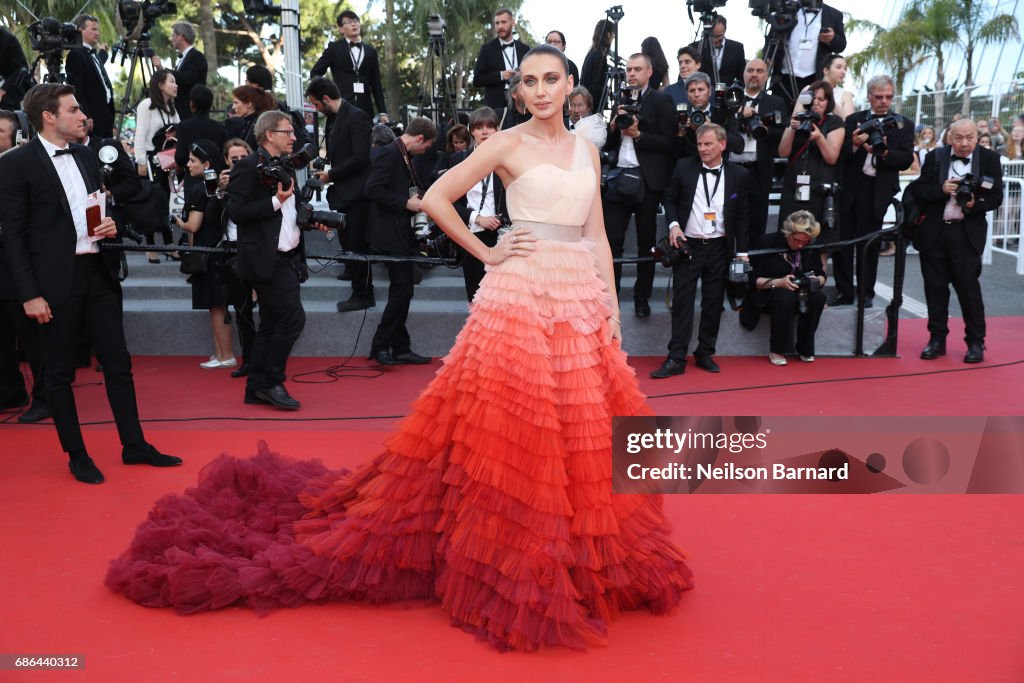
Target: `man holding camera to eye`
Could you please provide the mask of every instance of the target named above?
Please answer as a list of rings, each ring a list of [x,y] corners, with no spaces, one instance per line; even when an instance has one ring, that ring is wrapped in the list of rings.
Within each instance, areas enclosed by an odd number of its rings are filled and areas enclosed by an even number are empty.
[[[710,76],[698,70],[687,79],[686,84],[688,103],[687,107],[676,106],[678,127],[678,156],[698,157],[697,132],[704,123],[713,123],[720,126],[725,130],[727,138],[726,154],[741,154],[744,149],[744,143],[739,131],[739,125],[735,117],[729,114],[722,102],[712,102],[712,88]]]
[[[629,111],[620,105],[609,127],[609,133],[604,147],[605,155],[614,158],[614,168],[609,171],[603,199],[604,221],[613,257],[622,258],[626,231],[631,217],[635,217],[638,255],[646,256],[655,243],[657,210],[672,170],[676,123],[671,99],[648,85],[653,71],[649,57],[641,53],[630,55],[626,67],[626,76],[629,89],[622,92],[623,98],[629,97]],[[653,289],[654,263],[637,264],[637,277],[633,292],[636,317],[650,316],[649,298]],[[614,264],[616,292],[620,289],[622,266]]]
[[[668,355],[662,366],[651,373],[651,378],[660,379],[685,373],[687,351],[692,335],[697,282],[701,283],[701,313],[697,346],[693,354],[696,365],[707,372],[717,373],[721,370],[713,359],[724,301],[726,281],[732,257],[748,262],[749,173],[739,165],[724,161],[727,140],[726,131],[720,125],[707,123],[697,130],[697,156],[678,160],[664,198],[669,244],[680,252],[673,266],[672,333],[668,348]]]
[[[784,119],[783,110],[785,105],[783,99],[763,91],[768,76],[766,63],[760,59],[752,59],[747,63],[744,73],[744,102],[737,115],[744,144],[743,151],[731,156],[729,160],[747,169],[750,174],[750,236],[753,241],[765,234],[768,216],[773,167],[783,132],[781,124]]]
[[[910,120],[890,112],[895,92],[893,79],[885,74],[869,79],[867,86],[870,109],[856,112],[845,118],[846,134],[843,146],[844,162],[840,203],[840,236],[844,240],[873,233],[881,229],[886,212],[893,198],[900,190],[899,173],[912,165],[914,153],[914,126]],[[828,302],[830,306],[850,305],[855,303],[854,268],[858,268],[858,279],[866,308],[872,308],[881,241],[877,240],[866,248],[862,242],[833,252],[834,275],[837,292]]]
[[[411,157],[425,153],[438,137],[436,127],[428,118],[418,117],[410,122],[404,133],[392,143],[372,150],[370,170],[366,186],[366,195],[370,202],[370,245],[376,252],[396,256],[418,256],[418,245],[412,221],[421,210],[420,203],[425,188],[415,171]],[[385,366],[429,363],[431,359],[413,352],[406,322],[414,288],[414,264],[409,261],[394,261],[387,264],[390,282],[387,304],[371,344],[370,358]],[[418,217],[426,220],[425,214]]]
[[[298,410],[301,404],[289,395],[284,386],[287,358],[304,327],[305,315],[300,296],[300,283],[306,279],[303,234],[296,223],[295,177],[289,170],[290,182],[268,178],[265,169],[281,168],[280,159],[291,153],[295,137],[291,116],[279,111],[268,111],[260,114],[253,130],[259,146],[255,153],[232,165],[228,187],[227,209],[229,217],[237,226],[237,272],[240,279],[250,282],[258,297],[260,321],[252,349],[244,401],[248,404],[266,404],[282,410]]]
[[[964,320],[967,350],[964,363],[983,363],[986,328],[983,298],[979,279],[982,268],[981,258],[987,235],[986,213],[999,208],[1003,199],[1001,162],[998,154],[978,145],[977,127],[972,120],[963,119],[953,123],[948,130],[949,146],[940,147],[927,154],[920,176],[907,189],[920,208],[923,217],[913,230],[913,245],[919,251],[927,306],[930,338],[919,357],[929,361],[945,355],[948,326],[949,285],[956,291]]]

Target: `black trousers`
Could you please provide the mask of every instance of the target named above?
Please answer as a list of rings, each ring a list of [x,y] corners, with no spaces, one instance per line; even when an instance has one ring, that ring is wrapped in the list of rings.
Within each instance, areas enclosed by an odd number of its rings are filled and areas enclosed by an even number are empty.
[[[228,300],[235,312],[234,319],[241,348],[243,363],[250,360],[256,332],[256,327],[254,317],[254,309],[255,305],[252,297],[253,289],[250,283],[239,278],[235,272],[224,263],[220,275],[228,291]],[[229,247],[237,246],[235,242],[224,241],[222,246]]]
[[[766,233],[770,202],[769,197],[771,179],[760,177],[757,162],[739,164],[747,169],[751,176],[749,198],[749,235],[752,245],[756,245],[758,240]]]
[[[247,380],[247,388],[255,390],[271,388],[285,382],[287,361],[293,347],[304,327],[305,315],[300,296],[300,283],[291,257],[278,253],[270,280],[251,283],[258,296],[260,315],[260,323],[256,333],[250,359],[250,373]]]
[[[356,253],[366,254],[369,250],[368,233],[368,224],[370,203],[365,200],[361,200],[339,207],[335,210],[346,213],[346,226],[341,237],[343,247],[347,250]],[[347,271],[351,276],[353,296],[359,298],[368,298],[373,296],[373,289],[372,272],[369,262],[364,260],[344,261]]]
[[[391,262],[387,264],[390,282],[387,303],[371,344],[371,354],[380,351],[389,351],[393,354],[401,354],[411,351],[411,340],[406,326],[410,305],[414,290],[414,264],[407,262]]]
[[[867,247],[862,242],[854,246],[844,247],[832,253],[835,284],[839,295],[848,298],[853,298],[856,292],[854,281],[856,272],[864,295],[869,299],[875,296],[874,286],[877,280],[878,264],[881,241],[877,240]],[[883,218],[876,218],[874,206],[877,189],[875,179],[865,176],[861,178],[860,188],[850,208],[840,221],[840,233],[843,239],[847,239],[876,232],[882,228]]]
[[[605,226],[613,258],[621,258],[623,254],[625,236],[630,218],[635,216],[637,236],[637,252],[639,256],[648,256],[655,243],[657,227],[657,212],[662,194],[646,188],[643,202],[633,207],[610,201],[603,204]],[[635,298],[649,298],[652,293],[655,270],[655,262],[637,264],[637,277],[633,292]],[[617,263],[614,267],[616,292],[621,290],[622,265]]]
[[[668,358],[680,361],[685,361],[693,329],[697,283],[701,284],[701,313],[695,354],[713,355],[720,326],[729,261],[728,242],[724,237],[710,240],[688,239],[692,255],[691,259],[683,259],[673,267],[672,332],[668,347]]]
[[[797,292],[781,288],[777,288],[767,291],[767,300],[759,303],[762,311],[771,316],[770,335],[770,351],[779,354],[788,354],[794,351],[793,329],[796,318],[796,336],[795,349],[798,354],[812,357],[815,353],[814,338],[826,300],[825,294],[819,291],[808,294],[806,313],[799,313],[799,301]]]
[[[975,252],[968,240],[962,222],[942,224],[938,238],[928,249],[919,251],[928,313],[928,329],[931,335],[944,338],[949,332],[948,324],[950,285],[956,291],[965,324],[965,343],[970,344],[983,344],[986,334],[986,325],[981,287],[979,278],[982,270],[981,255]]]
[[[25,315],[22,303],[15,301],[2,301],[0,305],[0,409],[19,407],[27,401],[28,396],[20,366],[20,355],[27,361],[32,372],[33,382],[31,394],[33,405],[46,405],[45,381],[41,355],[41,343],[39,329],[35,322]]]
[[[470,255],[459,246],[458,251],[463,260],[463,272],[468,301],[472,302],[486,272],[484,263]],[[499,236],[497,230],[484,230],[474,233],[486,246],[491,247],[496,246]]]
[[[64,452],[85,450],[72,385],[75,375],[75,352],[83,324],[88,324],[97,358],[102,365],[106,392],[122,445],[140,446],[145,442],[139,419],[130,355],[125,340],[122,316],[122,294],[118,285],[113,283],[99,255],[92,254],[75,257],[71,296],[61,304],[50,304],[53,317],[49,323],[39,325],[48,403]]]

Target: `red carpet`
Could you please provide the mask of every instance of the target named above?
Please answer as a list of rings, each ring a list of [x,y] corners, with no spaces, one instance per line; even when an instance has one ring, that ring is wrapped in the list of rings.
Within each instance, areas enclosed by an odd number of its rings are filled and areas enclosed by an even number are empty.
[[[86,443],[108,481],[98,488],[74,482],[67,471],[52,426],[0,426],[6,476],[0,484],[0,518],[5,548],[0,560],[0,579],[5,589],[0,625],[0,654],[85,655],[84,671],[1,673],[0,680],[192,681],[259,680],[594,680],[1021,681],[1024,673],[1019,637],[1024,625],[1024,592],[1019,579],[1024,553],[1024,500],[1015,496],[677,496],[665,498],[677,541],[689,552],[697,583],[673,617],[629,614],[612,625],[609,647],[584,653],[552,648],[532,655],[500,654],[450,626],[440,608],[423,604],[310,606],[261,618],[240,609],[183,618],[165,610],[147,610],[109,592],[101,585],[106,564],[121,551],[158,496],[192,485],[201,466],[223,451],[250,455],[261,438],[288,455],[322,458],[330,467],[354,465],[375,454],[389,428],[438,366],[390,370],[384,377],[316,385],[290,384],[304,410],[290,415],[240,403],[242,381],[196,367],[195,358],[136,358],[136,379],[148,436],[161,450],[186,457],[185,466],[168,471],[120,466],[115,429],[107,423],[87,428]],[[720,376],[691,368],[684,377],[642,383],[652,397],[652,406],[661,414],[1021,415],[1024,374],[1024,327],[1019,319],[992,319],[986,365],[964,366],[957,343],[945,359],[927,363],[915,357],[924,340],[923,321],[904,321],[903,359],[826,360],[776,369],[764,358],[722,358]],[[77,394],[84,421],[110,419],[98,374],[83,371]],[[336,359],[296,359],[292,373],[315,370]],[[633,364],[644,377],[661,359],[637,358]],[[188,421],[215,415],[234,419]]]

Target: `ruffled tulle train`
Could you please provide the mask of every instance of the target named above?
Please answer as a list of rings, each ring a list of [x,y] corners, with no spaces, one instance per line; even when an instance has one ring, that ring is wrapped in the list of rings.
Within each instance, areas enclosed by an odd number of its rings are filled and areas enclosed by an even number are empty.
[[[693,583],[682,553],[672,542],[659,497],[611,494],[611,416],[649,414],[622,350],[607,341],[608,296],[596,270],[591,243],[541,241],[531,257],[511,259],[488,272],[466,324],[444,364],[377,458],[353,473],[328,471],[321,463],[290,460],[271,453],[263,443],[253,459],[219,458],[202,470],[198,487],[159,500],[126,552],[111,564],[106,585],[145,606],[173,606],[184,614],[242,604],[261,611],[325,600],[388,601],[436,597],[458,625],[505,649],[531,650],[544,643],[580,648],[604,643],[607,624],[618,612],[645,606],[655,613],[669,612]]]

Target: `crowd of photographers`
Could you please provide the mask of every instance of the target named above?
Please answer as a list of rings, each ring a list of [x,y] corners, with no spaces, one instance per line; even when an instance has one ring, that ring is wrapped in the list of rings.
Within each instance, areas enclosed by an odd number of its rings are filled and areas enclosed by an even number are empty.
[[[892,78],[878,75],[867,82],[868,108],[855,112],[851,94],[843,89],[846,41],[841,13],[814,0],[770,1],[754,10],[770,27],[762,58],[746,59],[754,51],[726,37],[727,21],[713,12],[713,2],[692,2],[705,32],[700,40],[677,50],[678,79],[673,83],[662,47],[652,38],[624,61],[618,57],[617,24],[624,14],[615,7],[596,25],[592,44],[568,103],[565,123],[601,147],[604,219],[613,255],[622,258],[629,224],[634,224],[637,253],[656,258],[638,263],[632,290],[635,316],[650,316],[656,261],[673,269],[672,336],[666,361],[651,376],[664,378],[684,373],[693,330],[697,284],[702,296],[694,363],[708,372],[721,371],[713,356],[728,284],[743,282],[741,324],[752,329],[762,312],[771,315],[770,361],[781,366],[793,352],[804,362],[814,361],[814,336],[824,305],[872,305],[881,240],[807,251],[806,246],[867,236],[879,230],[904,170],[921,167],[921,179],[909,194],[920,223],[914,239],[921,252],[932,337],[921,358],[944,354],[950,284],[960,297],[968,329],[966,362],[981,362],[985,340],[977,222],[1002,199],[999,164],[977,148],[978,129],[968,120],[950,126],[947,146],[919,156],[912,122],[890,110],[895,94]],[[327,121],[321,144],[302,116],[274,98],[272,73],[257,65],[247,71],[247,82],[233,90],[231,116],[223,123],[210,117],[214,94],[206,87],[207,67],[190,23],[173,25],[174,69],[145,52],[153,67],[146,98],[136,104],[133,160],[113,134],[118,105],[104,65],[108,58],[96,17],[81,15],[72,22],[78,41],[64,25],[50,26],[43,58],[59,72],[53,53],[66,52],[65,74],[86,123],[62,132],[68,142],[85,146],[100,169],[121,235],[171,244],[177,231],[192,246],[229,248],[231,256],[197,252],[175,255],[193,287],[193,308],[209,311],[214,353],[202,366],[247,378],[244,400],[292,411],[300,407],[284,388],[286,360],[305,323],[298,287],[307,277],[303,232],[314,229],[339,236],[345,250],[384,255],[391,289],[369,355],[381,365],[422,364],[431,360],[414,352],[406,325],[418,271],[409,259],[424,252],[461,258],[470,301],[483,275],[483,266],[444,242],[418,205],[430,183],[494,133],[530,118],[518,93],[518,64],[530,47],[514,37],[515,16],[504,8],[494,14],[495,38],[481,47],[472,78],[488,105],[438,125],[420,116],[403,127],[388,118],[377,51],[361,40],[359,17],[349,10],[338,15],[340,38],[329,45],[312,70],[305,99]],[[43,112],[15,113],[32,80],[14,36],[0,31],[0,129],[0,153],[27,141],[40,128]],[[0,288],[3,297],[2,406],[22,405],[29,398],[9,367],[21,346],[41,387],[46,364],[17,305],[26,295],[15,285]],[[470,229],[491,245],[510,224],[501,180],[494,174],[479,181],[457,207]],[[337,303],[339,313],[375,307],[372,271],[365,260],[352,260],[339,278],[352,281],[352,296]],[[779,157],[785,159],[778,226],[769,223],[769,199]],[[169,193],[182,184],[186,208],[167,220]],[[48,416],[44,393],[36,392],[24,422]],[[228,314],[233,309],[243,357],[236,360]],[[84,330],[75,362],[87,362],[91,335]],[[544,41],[565,51],[565,34],[551,30]],[[313,196],[324,189],[330,211],[314,211]],[[827,301],[824,292],[831,256],[835,293]],[[309,167],[309,180],[298,188],[295,171]],[[658,241],[658,216],[664,214],[668,233]],[[622,265],[615,265],[615,286],[621,287]],[[258,302],[260,326],[254,324],[254,301]]]

